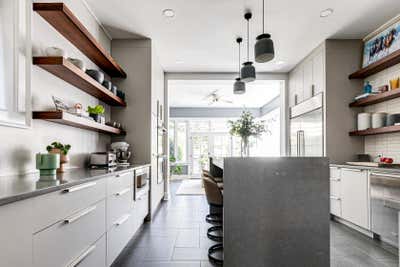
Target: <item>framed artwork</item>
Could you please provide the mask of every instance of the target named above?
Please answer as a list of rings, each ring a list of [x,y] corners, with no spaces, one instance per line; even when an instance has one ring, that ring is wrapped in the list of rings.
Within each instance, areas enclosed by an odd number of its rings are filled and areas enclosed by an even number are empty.
[[[366,67],[371,64],[383,58],[400,49],[400,17],[390,23],[377,33],[371,36],[364,41],[363,58],[363,67]]]
[[[30,75],[31,69],[31,17],[32,1],[28,0],[0,0],[0,95],[0,125],[25,128],[30,127],[31,117],[31,106],[30,83],[31,79]]]

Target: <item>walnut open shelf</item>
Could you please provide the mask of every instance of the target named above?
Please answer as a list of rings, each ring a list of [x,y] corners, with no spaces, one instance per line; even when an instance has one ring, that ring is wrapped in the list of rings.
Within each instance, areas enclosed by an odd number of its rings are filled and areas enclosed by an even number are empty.
[[[126,78],[126,74],[124,71],[104,48],[90,33],[78,19],[64,3],[33,3],[33,10],[37,12],[41,16],[61,34],[72,43],[104,71],[112,77],[119,77]]]
[[[376,135],[380,134],[393,133],[400,132],[400,125],[392,125],[394,126],[389,126],[378,128],[372,128],[364,130],[359,131],[355,131],[349,132],[349,135],[352,136],[361,136]]]
[[[38,66],[55,75],[56,76],[93,96],[106,103],[113,106],[120,106],[125,107],[126,103],[119,97],[114,94],[88,75],[82,70],[77,67],[66,59],[62,57],[33,57],[33,64]]]
[[[386,92],[375,95],[372,95],[362,99],[358,100],[355,101],[349,104],[350,107],[362,107],[379,103],[396,98],[400,97],[400,89],[395,89]]]
[[[397,51],[381,59],[376,62],[371,64],[366,67],[359,70],[349,75],[349,79],[363,79],[367,77],[377,73],[390,67],[399,63],[400,63],[400,50]]]
[[[125,135],[125,132],[117,128],[102,124],[96,122],[87,118],[81,117],[62,111],[33,111],[33,119],[39,119],[70,126],[83,129],[90,130],[102,133],[118,135]]]

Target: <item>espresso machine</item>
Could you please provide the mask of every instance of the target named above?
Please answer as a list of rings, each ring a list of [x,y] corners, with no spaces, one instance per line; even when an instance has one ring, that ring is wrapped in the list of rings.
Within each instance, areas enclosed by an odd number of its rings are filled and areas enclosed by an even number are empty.
[[[117,166],[129,166],[130,164],[128,161],[131,156],[131,151],[129,151],[129,147],[130,145],[126,142],[115,142],[111,144],[111,150],[116,154],[117,160]]]

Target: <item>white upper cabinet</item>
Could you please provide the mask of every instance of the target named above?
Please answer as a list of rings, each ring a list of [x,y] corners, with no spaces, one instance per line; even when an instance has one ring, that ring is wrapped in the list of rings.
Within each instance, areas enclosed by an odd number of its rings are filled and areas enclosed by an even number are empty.
[[[312,68],[313,86],[314,94],[317,94],[325,91],[325,81],[324,77],[325,73],[324,54],[323,51],[319,51],[312,59]]]
[[[310,98],[319,93],[324,91],[325,85],[324,73],[325,73],[324,55],[324,51],[321,49],[315,52],[301,63],[293,70],[289,73],[289,105],[290,107],[295,105]]]
[[[306,61],[303,66],[303,99],[305,100],[311,98],[313,95],[313,61],[314,60],[310,59]]]

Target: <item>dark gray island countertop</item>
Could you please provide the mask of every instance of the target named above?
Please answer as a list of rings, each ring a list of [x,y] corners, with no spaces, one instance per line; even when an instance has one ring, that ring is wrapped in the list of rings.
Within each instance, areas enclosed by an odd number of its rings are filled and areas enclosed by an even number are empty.
[[[99,179],[103,178],[114,173],[121,173],[134,170],[143,167],[150,166],[150,164],[134,164],[128,167],[119,167],[112,169],[94,169],[84,168],[70,169],[63,173],[57,173],[57,179],[53,181],[40,181],[39,173],[33,173],[21,175],[1,176],[0,179],[0,206],[14,202],[60,190],[73,186]]]

